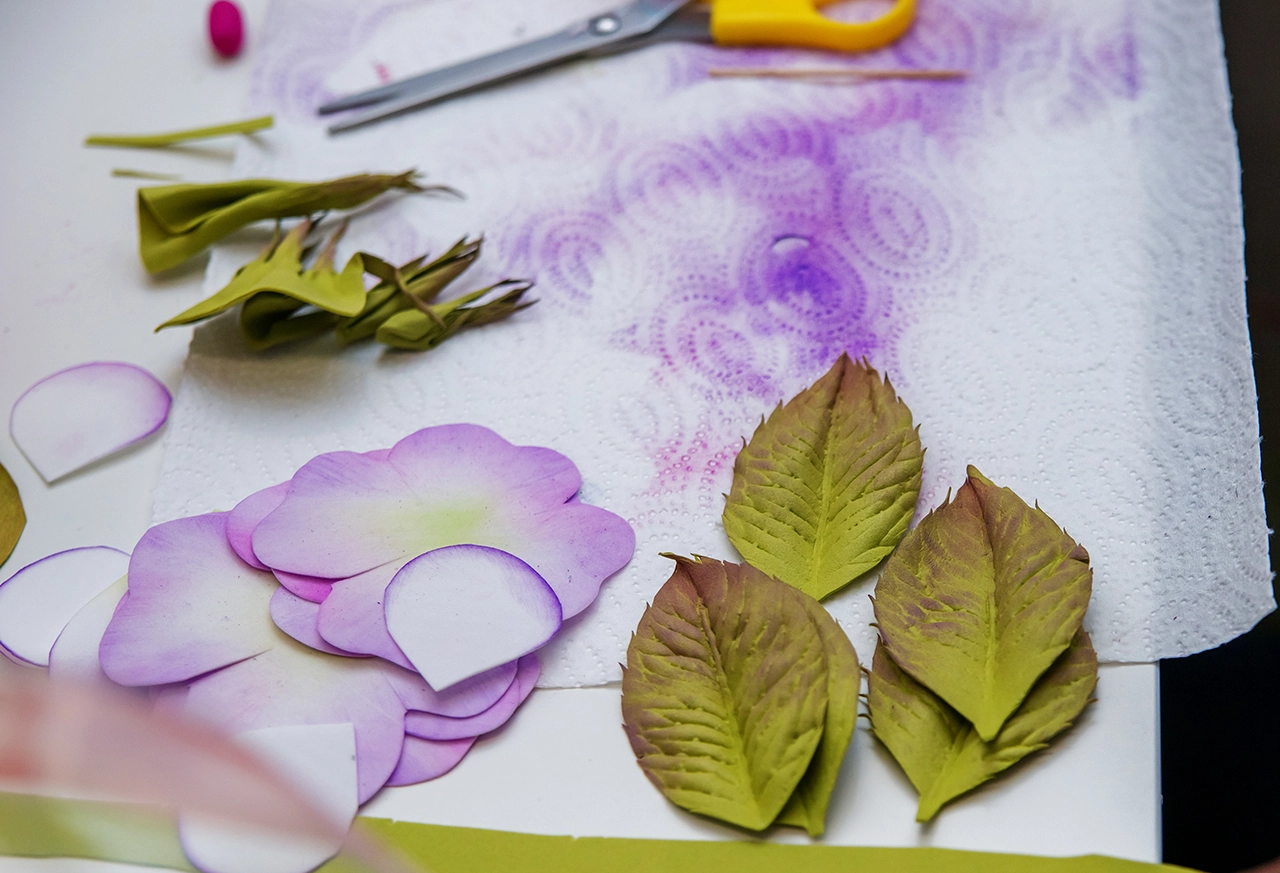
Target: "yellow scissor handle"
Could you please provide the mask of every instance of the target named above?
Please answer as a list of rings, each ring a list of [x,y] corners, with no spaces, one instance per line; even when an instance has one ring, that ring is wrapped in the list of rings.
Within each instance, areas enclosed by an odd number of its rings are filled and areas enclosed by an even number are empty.
[[[899,0],[882,16],[866,22],[848,23],[833,21],[820,13],[817,8],[835,0],[713,0],[711,17],[711,29],[714,42],[724,45],[780,45],[817,48],[846,52],[865,51],[882,47],[896,40],[908,30],[915,17],[916,0]]]

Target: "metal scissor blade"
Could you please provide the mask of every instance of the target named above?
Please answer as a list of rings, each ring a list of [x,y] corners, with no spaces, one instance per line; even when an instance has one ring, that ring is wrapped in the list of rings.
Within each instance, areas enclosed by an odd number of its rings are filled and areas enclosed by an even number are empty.
[[[342,121],[330,127],[330,133],[340,132],[557,64],[613,44],[643,36],[657,28],[690,0],[636,0],[627,5],[576,24],[558,33],[495,53],[337,100],[320,107],[321,114],[376,104],[373,109]]]

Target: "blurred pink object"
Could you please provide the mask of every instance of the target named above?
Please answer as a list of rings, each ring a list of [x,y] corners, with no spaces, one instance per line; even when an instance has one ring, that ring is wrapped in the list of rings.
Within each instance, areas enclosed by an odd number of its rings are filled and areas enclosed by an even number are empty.
[[[230,0],[217,0],[209,7],[208,26],[210,40],[216,52],[224,58],[232,58],[239,54],[243,45],[244,35],[243,16],[238,6]]]

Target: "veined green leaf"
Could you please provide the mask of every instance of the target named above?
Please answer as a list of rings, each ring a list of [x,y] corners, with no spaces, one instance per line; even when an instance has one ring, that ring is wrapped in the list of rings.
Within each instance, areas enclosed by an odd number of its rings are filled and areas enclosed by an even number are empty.
[[[396,175],[364,174],[318,183],[291,182],[265,179],[243,180],[211,184],[183,184],[142,188],[137,192],[141,258],[147,270],[153,272],[176,266],[241,227],[262,220],[306,216],[325,211],[355,208],[390,190],[423,191],[451,191],[441,186],[425,187],[418,184],[414,170]]]
[[[14,549],[25,527],[26,517],[18,488],[5,467],[0,463],[0,566],[5,563]]]
[[[875,735],[889,749],[921,796],[916,820],[923,822],[931,820],[945,803],[977,787],[1030,754],[1046,747],[1051,739],[1069,727],[1089,702],[1097,682],[1097,657],[1085,632],[1080,630],[1069,647],[1034,686],[1027,698],[991,741],[985,743],[970,722],[898,667],[884,646],[877,646],[869,682],[868,702]]]
[[[146,148],[160,148],[192,141],[239,134],[248,134],[271,128],[274,123],[273,116],[268,115],[243,121],[152,135],[89,135],[83,144],[87,146],[100,146]]]
[[[668,799],[685,809],[757,831],[768,827],[783,808],[807,770],[822,735],[828,700],[828,667],[822,636],[803,599],[791,588],[746,565],[676,558],[677,568],[643,616],[629,646],[623,677],[623,716],[626,731],[642,770]]]
[[[311,305],[338,316],[350,316],[359,313],[365,304],[362,255],[353,255],[340,275],[333,268],[334,247],[342,231],[336,232],[310,269],[304,269],[301,261],[305,239],[312,224],[305,219],[256,259],[240,269],[224,289],[159,326],[157,330],[203,320],[235,306],[262,292],[272,292],[292,298],[301,305]]]
[[[828,373],[785,405],[780,405],[759,428],[735,460],[733,485],[722,518],[729,538],[749,564],[821,600],[885,560],[906,533],[920,491],[923,451],[908,408],[876,371],[842,355]]]
[[[884,566],[876,588],[874,609],[882,639],[896,663],[973,723],[982,739],[991,741],[1040,677],[1066,649],[1079,630],[1090,599],[1092,578],[1088,553],[1039,509],[1027,505],[1011,489],[998,487],[971,466],[968,478],[953,498],[921,521]]]
[[[805,828],[812,837],[819,837],[824,833],[826,815],[832,793],[856,725],[860,679],[859,665],[855,649],[842,629],[819,602],[804,594],[804,601],[821,637],[828,662],[828,704],[822,738],[806,772],[775,823]]]

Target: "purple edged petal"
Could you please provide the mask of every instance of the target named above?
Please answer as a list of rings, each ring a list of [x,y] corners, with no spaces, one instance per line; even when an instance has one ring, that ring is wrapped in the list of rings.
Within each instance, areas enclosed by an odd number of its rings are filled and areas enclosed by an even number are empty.
[[[241,559],[257,569],[266,570],[271,569],[259,560],[252,549],[252,533],[259,523],[282,503],[289,490],[289,483],[285,482],[256,492],[243,500],[229,513],[227,523],[227,537],[232,548]]]
[[[418,738],[441,741],[466,739],[491,732],[504,725],[532,691],[540,674],[540,664],[536,655],[532,654],[520,658],[515,680],[507,691],[492,707],[480,714],[467,718],[453,718],[430,713],[411,711],[406,715],[406,733]]]
[[[484,712],[496,704],[513,684],[518,671],[518,664],[512,661],[452,686],[446,690],[437,692],[418,674],[401,671],[395,675],[394,684],[406,709],[412,712],[424,712],[455,718],[467,718]]]
[[[331,594],[334,580],[298,575],[276,570],[274,574],[281,585],[295,595],[303,599],[319,604],[324,602]]]
[[[278,586],[273,576],[247,566],[232,550],[226,538],[226,513],[181,519],[151,528],[142,538],[129,561],[128,588],[104,634],[99,653],[103,670],[111,680],[124,685],[158,685],[183,681],[267,651],[274,645],[279,633],[270,619],[268,604]]]
[[[361,655],[349,652],[333,646],[322,638],[317,629],[317,621],[320,608],[319,604],[299,598],[283,587],[277,589],[270,602],[270,614],[276,626],[297,641],[309,647],[329,654],[347,657],[362,657]]]
[[[9,428],[14,441],[45,481],[50,483],[141,440],[158,430],[168,417],[172,398],[166,386],[141,367],[121,362],[94,362],[62,370],[36,383],[24,393],[12,407]]]
[[[411,662],[395,643],[387,629],[383,607],[384,592],[401,565],[396,562],[332,584],[332,593],[320,606],[317,626],[319,635],[332,645],[349,652],[377,656],[410,670],[415,669]]]
[[[395,642],[432,687],[443,690],[463,680],[541,648],[560,628],[562,621],[561,605],[547,582],[525,562],[505,551],[477,545],[455,545],[431,551],[408,562],[393,578],[385,593],[386,626]]]
[[[271,650],[191,682],[185,705],[185,712],[229,733],[272,727],[350,723],[354,726],[360,803],[364,802],[384,784],[400,759],[406,710],[398,689],[421,679],[379,659],[342,658],[318,653],[272,629],[278,643]]]
[[[86,547],[59,552],[28,565],[0,584],[0,646],[22,661],[48,667],[51,650],[60,633],[81,609],[125,574],[129,564],[129,554],[107,547]]]
[[[388,786],[402,786],[416,784],[440,777],[456,767],[474,744],[476,737],[442,741],[435,741],[406,735],[400,761],[388,781]]]
[[[49,669],[51,677],[114,685],[102,671],[99,659],[99,648],[102,638],[118,604],[127,590],[127,578],[121,578],[100,593],[76,613],[59,635],[49,654]]]
[[[253,534],[253,551],[261,561],[272,568],[295,574],[337,579],[354,576],[404,556],[404,543],[414,541],[420,518],[405,509],[414,505],[414,496],[390,462],[346,451],[317,456],[297,471],[283,504],[260,523]]]

